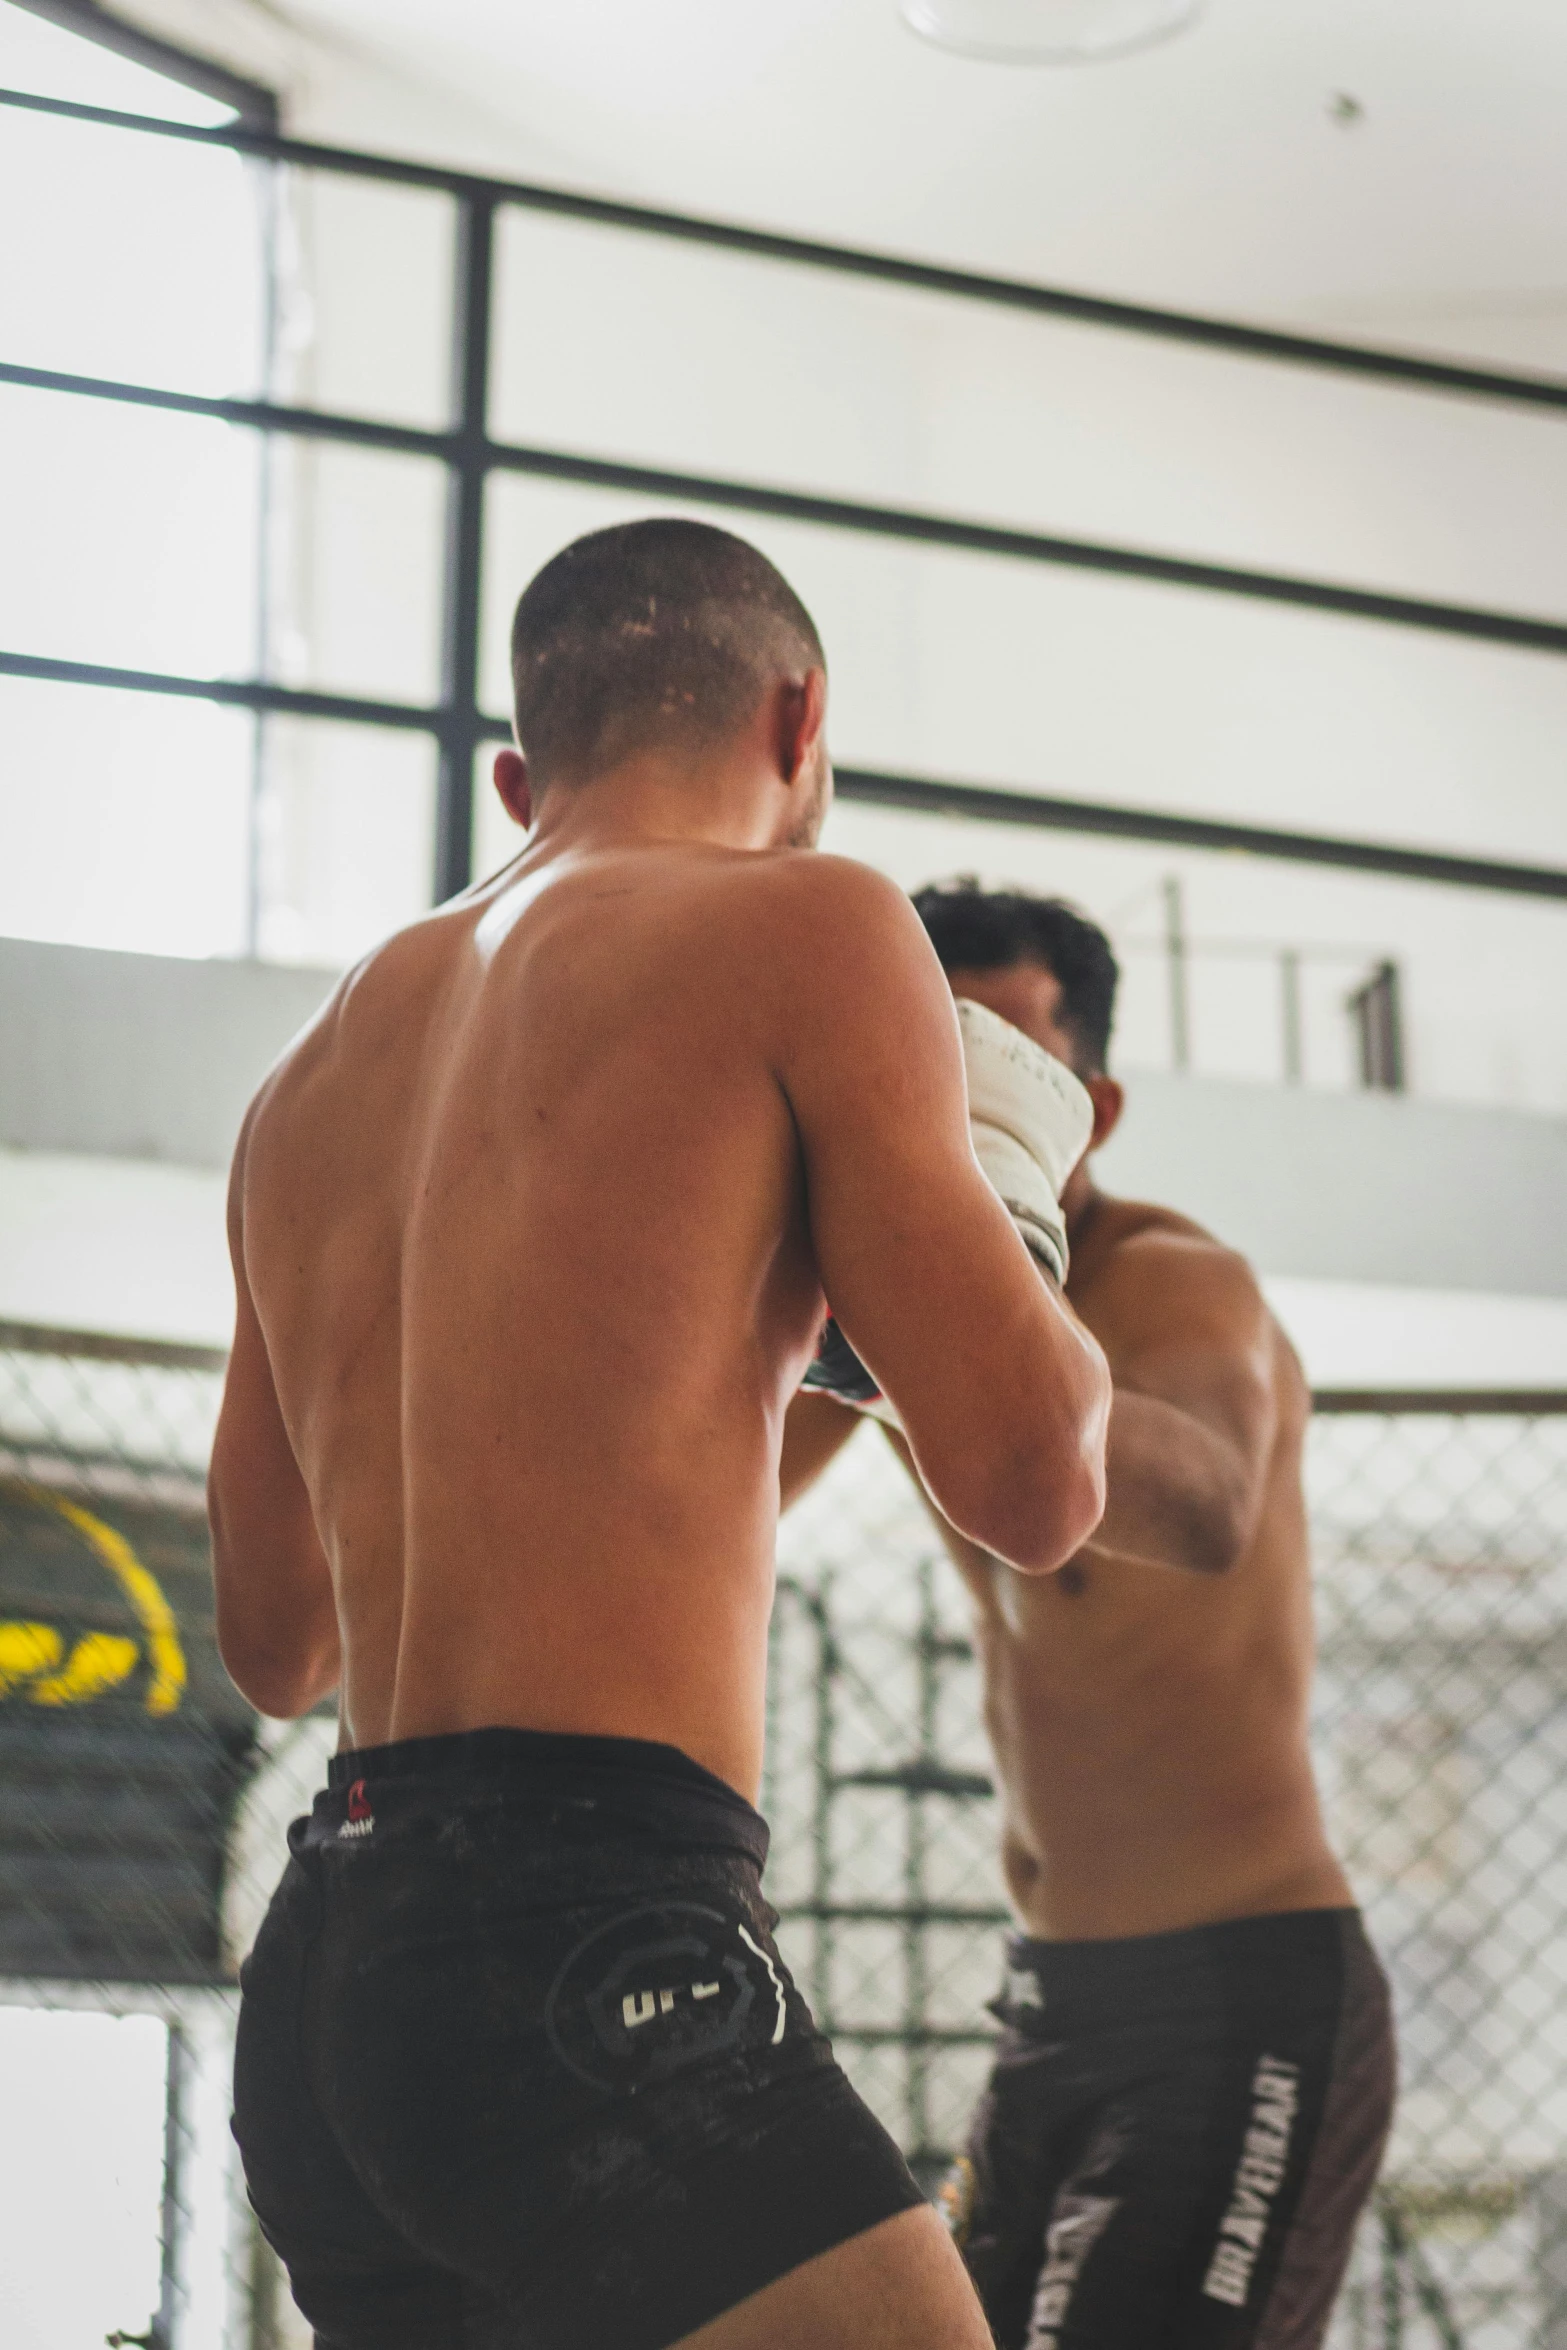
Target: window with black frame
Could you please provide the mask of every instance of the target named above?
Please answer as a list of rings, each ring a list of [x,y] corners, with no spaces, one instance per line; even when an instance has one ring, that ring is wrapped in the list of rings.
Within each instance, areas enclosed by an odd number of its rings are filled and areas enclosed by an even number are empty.
[[[223,682],[428,707],[437,700],[446,468],[424,457],[276,433],[176,403],[272,399],[439,427],[447,420],[446,301],[451,212],[447,198],[291,170],[220,146],[8,107],[0,153],[0,205],[28,230],[0,243],[0,316],[12,371],[44,380],[0,383],[0,505],[6,514],[0,644],[35,674],[0,674],[4,858],[0,862],[0,934],[165,954],[243,956],[338,967],[432,901],[435,752],[430,735],[225,703]],[[257,109],[193,87],[15,5],[0,5],[0,85],[199,128],[254,118]]]
[[[532,569],[576,533],[651,510],[696,512],[746,532],[796,581],[830,645],[841,801],[831,843],[915,881],[952,862],[948,815],[984,828],[962,859],[1079,896],[1111,921],[1178,883],[1190,901],[1192,1019],[1172,1057],[1203,1074],[1266,1076],[1309,1082],[1352,1083],[1338,964],[1398,966],[1416,1083],[1469,1096],[1479,1056],[1444,985],[1451,885],[1473,892],[1465,919],[1533,985],[1562,950],[1541,928],[1567,877],[1526,861],[1567,694],[1567,629],[1520,520],[1561,467],[1567,384],[1137,305],[423,164],[233,130],[245,90],[186,89],[38,19],[112,22],[88,0],[0,0],[4,199],[31,232],[0,247],[0,488],[10,525],[0,600],[0,935],[341,968],[390,930],[511,855],[519,842],[485,786],[486,744],[506,727],[508,610]],[[1242,1037],[1231,959],[1259,955],[1280,975],[1278,1008]],[[1443,531],[1410,527],[1406,476],[1443,481]],[[161,115],[159,124],[27,102],[17,87]],[[1531,1061],[1511,1106],[1555,1101],[1556,1075]],[[1484,1015],[1484,1044],[1517,1025],[1505,1008]],[[1334,877],[1349,872],[1373,889],[1353,907]]]
[[[254,439],[209,420],[8,384],[0,387],[0,450],[8,552],[0,576],[0,641],[19,651],[134,669],[240,675],[254,667],[259,617],[261,463]],[[264,371],[267,304],[265,237],[255,182],[237,155],[22,112],[9,116],[0,156],[0,206],[27,231],[4,238],[0,277],[7,355],[46,369],[204,394],[255,387]],[[200,954],[241,952],[246,943],[254,737],[247,713],[42,679],[0,677],[0,729],[5,744],[7,857],[0,864],[0,931],[89,944]],[[236,108],[9,4],[0,8],[0,81],[44,94],[207,126],[234,120]]]

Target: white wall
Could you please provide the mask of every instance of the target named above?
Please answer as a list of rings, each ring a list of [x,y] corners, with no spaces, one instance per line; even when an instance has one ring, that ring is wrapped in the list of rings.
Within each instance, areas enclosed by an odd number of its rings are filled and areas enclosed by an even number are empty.
[[[1131,1084],[1124,1123],[1096,1162],[1109,1190],[1170,1205],[1208,1225],[1269,1273],[1453,1291],[1484,1290],[1567,1297],[1567,1122],[1514,1113],[1474,1111],[1368,1093],[1333,1095],[1146,1075]]]
[[[1102,1156],[1110,1188],[1167,1202],[1213,1227],[1270,1274],[1398,1286],[1567,1298],[1567,1121],[1442,1106],[1386,1097],[1149,1076],[1134,1081],[1124,1127]],[[330,989],[330,973],[131,956],[0,940],[0,1144],[27,1153],[166,1163],[185,1179],[226,1166],[244,1106],[272,1061]],[[52,1174],[29,1194],[31,1216],[52,1215],[58,1187]],[[55,1245],[65,1247],[73,1212],[67,1203]],[[13,1170],[13,1185],[28,1183],[25,1155]],[[136,1176],[138,1202],[154,1198]],[[98,1242],[82,1259],[103,1259]]]
[[[166,1163],[0,1146],[0,1319],[49,1327],[226,1347],[232,1335],[234,1302],[225,1236],[226,1175],[216,1169],[175,1167]]]
[[[0,939],[0,1145],[196,1167],[226,1169],[245,1107],[273,1061],[319,1008],[336,979],[330,972],[269,967],[255,962],[178,960]]]

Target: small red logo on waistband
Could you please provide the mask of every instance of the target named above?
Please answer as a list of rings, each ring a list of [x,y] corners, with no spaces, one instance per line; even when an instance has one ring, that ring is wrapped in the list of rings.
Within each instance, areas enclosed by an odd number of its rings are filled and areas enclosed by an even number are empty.
[[[366,1789],[366,1782],[362,1778],[350,1783],[347,1796],[347,1817],[337,1831],[339,1839],[357,1839],[369,1836],[374,1830],[374,1816]]]

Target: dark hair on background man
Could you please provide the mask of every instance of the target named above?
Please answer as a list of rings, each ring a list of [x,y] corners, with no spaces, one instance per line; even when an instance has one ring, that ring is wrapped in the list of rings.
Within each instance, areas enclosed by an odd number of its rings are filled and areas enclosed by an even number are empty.
[[[808,612],[776,568],[746,541],[709,525],[662,518],[618,526],[579,538],[550,560],[525,589],[515,610],[511,651],[518,742],[540,781],[579,782],[646,748],[710,745],[739,730],[777,679],[824,664],[820,638]]]
[[[944,969],[994,970],[1028,960],[1042,964],[1059,981],[1062,991],[1059,1017],[1077,1044],[1081,1070],[1101,1074],[1106,1066],[1119,969],[1106,934],[1068,901],[1021,892],[985,890],[974,876],[962,876],[919,889],[912,899]]]

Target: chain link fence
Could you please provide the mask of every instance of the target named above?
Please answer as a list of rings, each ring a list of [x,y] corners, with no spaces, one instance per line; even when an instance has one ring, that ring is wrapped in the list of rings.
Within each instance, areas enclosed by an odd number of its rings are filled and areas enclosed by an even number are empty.
[[[1321,1398],[1308,1459],[1321,1645],[1315,1737],[1328,1812],[1396,1988],[1404,2084],[1387,2168],[1336,2318],[1335,2350],[1567,2350],[1567,1396],[1340,1396]],[[0,2028],[14,2085],[20,2032],[98,2029],[110,2015],[159,2038],[159,2112],[125,2108],[126,2146],[106,2149],[104,2177],[142,2167],[140,2300],[91,2332],[64,2323],[73,2277],[40,2277],[31,2337],[26,2262],[5,2264],[22,2292],[12,2338],[65,2345],[109,2330],[158,2350],[293,2350],[309,2341],[244,2205],[225,2123],[234,1972],[281,1866],[283,1828],[321,1779],[334,1723],[258,1724],[223,1677],[213,1642],[202,1484],[222,1373],[217,1354],[0,1326]],[[783,1525],[772,1655],[765,1804],[775,1835],[768,1880],[786,1953],[857,2084],[929,2179],[959,2136],[986,2069],[1005,1908],[967,1602],[891,1452],[867,1430]],[[84,2178],[119,2112],[91,2088],[58,2127]],[[0,2099],[0,2177],[20,2177],[18,2099]],[[69,2231],[85,2276],[93,2221],[79,2196]]]

